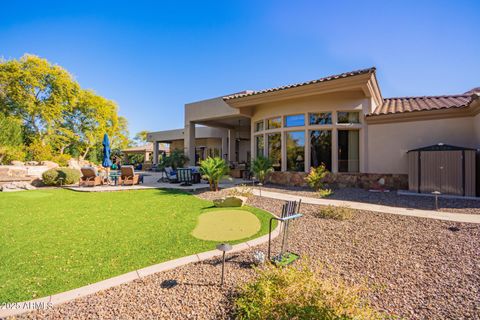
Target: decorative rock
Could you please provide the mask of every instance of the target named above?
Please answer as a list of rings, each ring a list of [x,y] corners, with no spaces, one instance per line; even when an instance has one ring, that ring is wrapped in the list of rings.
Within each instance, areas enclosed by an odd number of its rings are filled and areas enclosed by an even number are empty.
[[[11,161],[11,165],[16,166],[24,166],[25,164],[24,162],[20,161]]]
[[[35,166],[39,165],[39,162],[37,161],[30,161],[26,162],[26,165],[29,166]]]
[[[59,167],[60,166],[56,163],[51,161],[42,161],[41,164],[42,166],[46,166],[50,169]]]
[[[77,160],[73,158],[72,158],[68,160],[68,168],[80,170],[81,168],[80,164],[79,164],[78,160]]]
[[[232,197],[221,197],[223,198],[213,200],[214,206],[217,207],[241,207],[246,202],[246,198],[239,196],[235,196],[237,197],[230,196]]]
[[[28,190],[35,190],[36,188],[30,184],[26,182],[13,182],[5,184],[1,186],[0,187],[0,191],[6,192],[10,192]]]

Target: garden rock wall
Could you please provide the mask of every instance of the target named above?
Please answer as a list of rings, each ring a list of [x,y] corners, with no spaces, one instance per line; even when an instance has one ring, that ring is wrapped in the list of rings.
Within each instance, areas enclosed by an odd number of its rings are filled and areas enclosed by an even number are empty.
[[[408,174],[382,174],[360,173],[338,173],[336,174],[330,174],[325,180],[326,183],[337,187],[354,187],[368,189],[373,188],[378,185],[378,182],[382,177],[385,181],[385,188],[394,189],[408,189]],[[301,172],[273,172],[267,178],[269,183],[282,185],[306,187],[305,176],[306,178],[307,173]]]

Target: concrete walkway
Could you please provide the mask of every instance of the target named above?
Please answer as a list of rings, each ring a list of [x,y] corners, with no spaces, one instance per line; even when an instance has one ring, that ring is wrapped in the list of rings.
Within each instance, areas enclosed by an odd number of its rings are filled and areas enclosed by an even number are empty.
[[[457,222],[476,223],[480,223],[480,215],[472,214],[451,213],[431,210],[425,210],[396,207],[381,205],[360,202],[324,199],[314,198],[290,194],[267,191],[262,189],[261,192],[261,196],[264,197],[281,200],[297,200],[301,199],[303,203],[319,205],[347,206],[354,209],[370,211],[393,214],[416,217],[450,221]],[[256,188],[253,191],[254,195],[260,195],[260,190]]]

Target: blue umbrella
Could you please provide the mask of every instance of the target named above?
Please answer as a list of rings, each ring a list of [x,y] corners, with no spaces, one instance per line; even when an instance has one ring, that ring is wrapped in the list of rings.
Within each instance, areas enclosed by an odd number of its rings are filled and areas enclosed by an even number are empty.
[[[103,144],[103,157],[102,166],[106,168],[110,167],[112,164],[111,160],[110,159],[110,152],[111,154],[110,143],[109,138],[107,133],[105,133],[102,144]]]

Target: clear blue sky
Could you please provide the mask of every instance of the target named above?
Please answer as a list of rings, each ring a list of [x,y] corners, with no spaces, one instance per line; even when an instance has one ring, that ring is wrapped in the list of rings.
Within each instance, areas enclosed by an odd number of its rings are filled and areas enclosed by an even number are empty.
[[[183,127],[183,104],[248,89],[259,89],[313,79],[328,75],[372,66],[376,66],[384,97],[462,93],[480,84],[480,1],[226,1],[65,1],[3,1],[0,7],[0,55],[7,59],[20,57],[25,53],[36,54],[64,67],[72,73],[83,87],[92,89],[119,104],[121,114],[127,117],[132,135],[143,129],[152,131]]]

